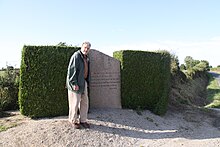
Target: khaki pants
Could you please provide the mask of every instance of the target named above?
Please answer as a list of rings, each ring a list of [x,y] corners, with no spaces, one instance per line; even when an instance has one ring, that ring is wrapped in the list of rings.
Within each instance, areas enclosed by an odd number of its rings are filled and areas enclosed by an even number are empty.
[[[78,121],[82,122],[86,122],[87,121],[88,107],[88,95],[87,86],[87,82],[85,82],[85,90],[83,94],[79,94],[71,91],[69,90],[68,89],[68,94],[69,110],[69,121],[72,123],[78,123]],[[79,121],[78,118],[77,112],[79,108],[80,113],[79,116]]]

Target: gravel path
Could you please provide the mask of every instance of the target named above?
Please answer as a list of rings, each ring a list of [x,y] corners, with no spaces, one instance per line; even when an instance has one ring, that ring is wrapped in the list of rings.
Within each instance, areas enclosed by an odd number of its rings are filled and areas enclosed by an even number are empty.
[[[89,122],[91,125],[90,129],[75,130],[67,121],[67,116],[64,116],[52,118],[47,118],[35,120],[27,118],[23,116],[22,122],[18,126],[11,128],[6,131],[0,132],[0,147],[41,147],[45,146],[58,147],[92,146],[97,147],[97,146],[126,147],[130,146],[159,147],[157,146],[168,147],[180,146],[189,147],[195,146],[204,147],[220,147],[220,130],[216,127],[213,126],[213,118],[200,112],[192,111],[185,111],[184,113],[180,113],[172,111],[168,111],[166,115],[162,117],[153,114],[149,111],[143,111],[141,115],[138,115],[134,110],[114,109],[92,109],[89,114]]]

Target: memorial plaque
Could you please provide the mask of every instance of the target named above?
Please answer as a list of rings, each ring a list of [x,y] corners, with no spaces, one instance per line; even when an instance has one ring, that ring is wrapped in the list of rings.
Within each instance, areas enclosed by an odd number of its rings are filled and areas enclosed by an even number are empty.
[[[121,94],[120,90],[121,86],[120,67],[120,62],[112,57],[111,57],[96,50],[92,49],[91,49],[89,53],[90,65],[90,74],[91,78],[89,88],[90,108],[105,108],[107,107],[110,108],[121,108]]]

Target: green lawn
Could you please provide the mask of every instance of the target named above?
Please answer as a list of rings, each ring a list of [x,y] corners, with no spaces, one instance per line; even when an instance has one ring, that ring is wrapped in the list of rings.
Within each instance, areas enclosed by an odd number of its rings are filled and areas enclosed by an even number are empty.
[[[208,99],[209,99],[211,103],[205,106],[207,108],[220,108],[220,86],[218,84],[217,80],[215,79],[210,75],[211,79],[210,77],[210,81],[209,84],[207,88]]]
[[[3,76],[4,75],[4,71],[1,71],[0,69],[0,76]]]
[[[220,67],[215,67],[217,68],[212,68],[209,70],[220,74]]]
[[[10,123],[7,125],[0,125],[0,132],[8,130],[10,128],[16,127],[18,125],[15,123]]]

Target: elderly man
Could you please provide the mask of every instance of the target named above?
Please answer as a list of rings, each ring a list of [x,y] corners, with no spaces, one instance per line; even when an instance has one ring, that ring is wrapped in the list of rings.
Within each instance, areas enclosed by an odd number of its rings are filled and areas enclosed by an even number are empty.
[[[89,71],[88,60],[87,55],[90,49],[91,45],[89,42],[84,42],[81,47],[81,49],[75,52],[71,57],[68,68],[67,77],[68,98],[69,106],[69,121],[73,126],[76,130],[81,128],[81,126],[85,128],[90,128],[90,126],[87,122],[88,106],[88,100],[87,83],[89,76]],[[78,109],[79,111],[79,117],[77,114]]]

